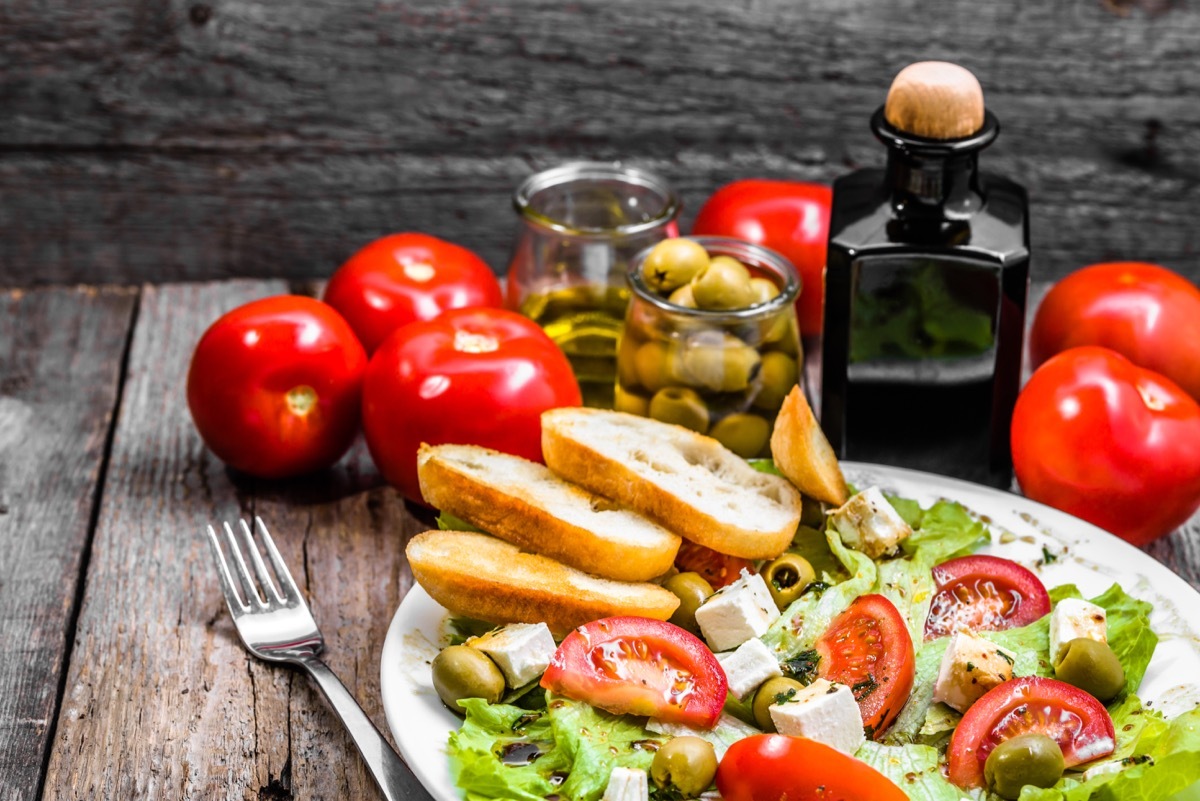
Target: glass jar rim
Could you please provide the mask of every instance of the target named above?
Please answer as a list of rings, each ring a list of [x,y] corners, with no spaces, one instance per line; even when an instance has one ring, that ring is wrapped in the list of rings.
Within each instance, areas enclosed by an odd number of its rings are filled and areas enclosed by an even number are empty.
[[[741,239],[717,236],[681,236],[699,244],[711,255],[727,255],[752,266],[771,271],[783,281],[779,294],[764,303],[739,309],[725,310],[691,308],[674,304],[649,288],[642,277],[641,267],[653,246],[643,249],[629,262],[628,281],[635,296],[666,312],[687,315],[716,323],[750,321],[776,314],[794,304],[801,290],[801,279],[797,270],[790,260],[777,251]]]
[[[682,207],[678,196],[664,179],[650,171],[616,162],[588,161],[572,161],[533,174],[519,185],[512,198],[514,208],[526,222],[561,234],[583,238],[604,238],[632,236],[664,226],[676,219]],[[586,179],[599,180],[617,180],[657,193],[663,200],[663,208],[658,214],[644,221],[611,227],[576,227],[534,210],[531,205],[534,197],[539,193],[565,183]]]

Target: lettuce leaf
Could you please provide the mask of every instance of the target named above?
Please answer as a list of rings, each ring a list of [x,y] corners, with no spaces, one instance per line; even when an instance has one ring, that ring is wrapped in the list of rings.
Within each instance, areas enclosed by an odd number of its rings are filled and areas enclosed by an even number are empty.
[[[923,745],[888,746],[868,741],[855,752],[855,756],[885,775],[913,801],[960,801],[965,795],[941,775],[939,763],[939,752],[935,748]]]

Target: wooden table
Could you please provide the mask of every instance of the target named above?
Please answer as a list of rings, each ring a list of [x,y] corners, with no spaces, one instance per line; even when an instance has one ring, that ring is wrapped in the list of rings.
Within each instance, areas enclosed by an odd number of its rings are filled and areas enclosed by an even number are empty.
[[[206,523],[257,514],[267,519],[327,638],[329,663],[379,726],[386,730],[379,689],[379,656],[389,619],[413,581],[402,552],[408,538],[427,527],[381,479],[360,443],[334,471],[301,482],[273,483],[234,477],[204,449],[189,419],[184,391],[188,358],[202,331],[221,313],[251,299],[289,290],[282,281],[231,281],[216,283],[96,289],[88,287],[0,291],[0,801],[33,799],[292,799],[375,798],[379,795],[344,731],[304,676],[251,659],[237,640],[201,533]],[[1180,531],[1147,549],[1200,589],[1200,520],[1198,516]]]

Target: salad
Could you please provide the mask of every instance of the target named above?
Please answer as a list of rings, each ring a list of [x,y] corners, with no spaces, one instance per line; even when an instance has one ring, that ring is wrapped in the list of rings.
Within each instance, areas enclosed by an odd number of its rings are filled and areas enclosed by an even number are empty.
[[[896,789],[911,799],[1019,798],[1023,801],[1200,798],[1193,785],[1200,781],[1200,708],[1173,709],[1166,716],[1137,695],[1160,640],[1150,626],[1151,605],[1136,588],[1115,584],[1087,599],[1073,583],[1043,588],[1037,575],[1009,561],[976,553],[991,540],[1013,536],[987,524],[954,500],[926,504],[889,495],[889,504],[912,529],[895,555],[873,556],[846,546],[834,527],[800,528],[788,554],[794,561],[784,567],[808,564],[813,571],[795,597],[781,599],[782,611],[756,640],[779,662],[783,674],[744,696],[705,670],[716,659],[666,623],[629,618],[607,627],[638,646],[613,654],[630,686],[603,686],[587,677],[587,660],[570,652],[572,634],[564,640],[548,673],[491,699],[471,698],[458,702],[465,716],[446,744],[452,780],[465,799],[600,799],[613,776],[633,768],[655,775],[656,757],[674,740],[699,753],[684,753],[662,787],[650,782],[650,798],[718,797],[704,767],[700,787],[690,766],[704,762],[708,752],[689,745],[694,739],[708,744],[717,763],[715,783],[727,798],[778,798],[778,786],[825,787],[830,797],[890,798]],[[810,740],[763,738],[763,706],[779,706],[780,696],[822,683],[849,688],[862,719],[861,741],[850,754]],[[1011,676],[965,706],[939,682],[948,650],[979,643],[956,644],[953,632],[966,627],[1011,667]],[[1052,652],[1052,609],[1086,601],[1104,610],[1106,648],[1073,656],[1075,664]],[[685,689],[700,700],[687,704],[684,720],[632,691],[657,675],[646,667],[663,653],[697,679]],[[1038,735],[1059,750],[1048,757],[1033,746],[983,775],[982,751],[993,752],[1020,735]],[[1057,773],[1047,787],[1021,786],[1023,777],[1037,776],[1047,761]],[[454,642],[480,632],[468,621],[450,621]],[[1044,546],[1041,562],[1048,567],[1065,554]],[[795,582],[773,582],[777,598]],[[756,567],[769,576],[776,561]]]

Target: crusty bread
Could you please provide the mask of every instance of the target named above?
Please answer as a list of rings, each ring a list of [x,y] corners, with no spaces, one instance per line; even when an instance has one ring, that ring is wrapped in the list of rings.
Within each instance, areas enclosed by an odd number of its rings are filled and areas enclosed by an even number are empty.
[[[687,539],[726,554],[752,559],[772,558],[786,549],[795,533],[801,513],[801,495],[783,478],[758,472],[716,440],[684,428],[625,413],[582,408],[560,408],[542,414],[542,447],[547,466],[564,478],[632,508]]]
[[[637,513],[561,479],[542,464],[474,445],[422,445],[418,453],[418,473],[423,497],[434,506],[523,549],[545,555],[590,574],[623,581],[645,581],[666,573],[671,567],[681,542],[680,537]]]
[[[785,399],[776,420],[770,443],[776,467],[804,494],[821,501],[839,506],[845,503],[849,495],[847,485],[834,452],[818,423],[800,387],[793,387]]]
[[[482,533],[432,530],[419,534],[408,543],[406,554],[416,581],[437,602],[454,614],[498,624],[545,622],[556,636],[562,636],[579,626],[602,617],[632,615],[667,620],[680,603],[674,594],[656,584],[619,582],[592,576],[540,555],[522,552],[519,547]]]

